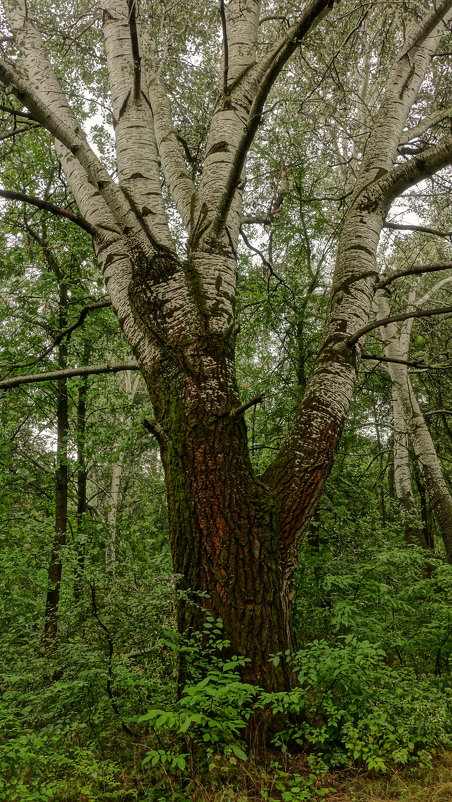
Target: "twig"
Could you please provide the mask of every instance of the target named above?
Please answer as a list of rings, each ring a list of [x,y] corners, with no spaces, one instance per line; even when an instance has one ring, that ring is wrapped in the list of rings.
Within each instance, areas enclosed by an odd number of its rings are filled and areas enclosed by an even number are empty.
[[[229,417],[232,418],[236,417],[244,412],[250,408],[256,405],[264,400],[265,396],[264,394],[260,394],[260,395],[242,404],[238,407],[234,409],[229,412]]]

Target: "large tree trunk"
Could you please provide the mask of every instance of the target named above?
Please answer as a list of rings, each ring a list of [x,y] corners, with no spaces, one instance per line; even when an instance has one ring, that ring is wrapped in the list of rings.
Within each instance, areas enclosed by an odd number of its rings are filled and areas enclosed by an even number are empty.
[[[254,476],[249,456],[246,428],[235,379],[230,344],[200,341],[196,348],[196,359],[187,370],[176,369],[174,365],[162,365],[147,379],[155,409],[166,479],[169,510],[171,547],[175,572],[181,576],[180,588],[190,593],[179,601],[178,624],[180,632],[196,631],[202,628],[206,608],[223,621],[225,638],[230,642],[232,653],[243,655],[249,661],[243,672],[245,680],[271,690],[288,688],[291,680],[285,653],[291,646],[290,621],[282,604],[276,501],[269,488]],[[279,665],[275,666],[268,660],[271,654],[281,654]],[[209,596],[197,597],[198,591]]]

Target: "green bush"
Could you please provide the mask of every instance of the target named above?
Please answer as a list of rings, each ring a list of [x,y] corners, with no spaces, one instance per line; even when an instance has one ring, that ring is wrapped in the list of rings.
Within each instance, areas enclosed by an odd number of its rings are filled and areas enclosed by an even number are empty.
[[[452,688],[449,680],[442,677],[419,678],[413,669],[388,666],[385,660],[385,651],[368,641],[358,641],[353,635],[346,635],[334,644],[319,640],[314,641],[295,655],[294,665],[300,685],[289,693],[261,694],[260,702],[269,705],[274,713],[282,713],[288,724],[276,737],[276,743],[284,750],[290,741],[304,748],[307,743],[332,766],[344,766],[352,763],[376,770],[386,770],[389,764],[419,763],[427,760],[430,753],[441,747],[450,747],[452,743]]]

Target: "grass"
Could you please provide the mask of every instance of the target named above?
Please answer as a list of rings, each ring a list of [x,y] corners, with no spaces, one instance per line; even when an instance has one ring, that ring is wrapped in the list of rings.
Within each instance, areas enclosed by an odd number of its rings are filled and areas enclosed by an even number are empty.
[[[378,775],[352,770],[331,774],[321,780],[322,786],[334,787],[336,792],[320,798],[326,802],[452,802],[452,752],[438,756],[434,761],[432,766],[415,769],[403,769]],[[249,764],[236,779],[233,787],[226,782],[221,791],[199,786],[191,798],[197,802],[257,802],[266,798],[262,793],[267,791],[273,799],[282,799],[281,795],[271,784],[271,768],[262,774],[257,767]],[[292,760],[287,769],[289,773],[302,775],[309,770],[303,758],[298,757]]]
[[[413,802],[452,802],[452,754],[448,753],[437,757],[430,768],[412,770],[408,769],[393,772],[375,777],[358,774],[353,778],[336,776],[330,778],[331,785],[338,789],[336,793],[325,798],[330,802],[386,802],[397,802],[401,800]]]

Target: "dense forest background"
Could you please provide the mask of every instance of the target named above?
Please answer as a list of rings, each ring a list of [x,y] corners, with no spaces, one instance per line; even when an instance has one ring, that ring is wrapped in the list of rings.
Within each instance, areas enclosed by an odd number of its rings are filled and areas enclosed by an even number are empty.
[[[378,249],[379,287],[372,317],[401,319],[367,333],[354,397],[330,475],[302,545],[295,579],[293,689],[269,692],[243,680],[244,657],[229,650],[221,619],[207,613],[202,630],[177,634],[176,607],[182,593],[193,608],[203,608],[203,592],[181,591],[172,566],[164,473],[149,394],[112,310],[87,230],[70,220],[79,212],[47,131],[5,87],[1,97],[0,404],[0,606],[0,800],[286,800],[444,800],[451,799],[452,701],[452,521],[443,510],[452,509],[452,386],[450,166],[403,193],[388,213]],[[366,136],[378,111],[389,69],[408,21],[421,19],[430,3],[360,3],[336,5],[334,26],[316,28],[286,66],[274,86],[249,153],[238,252],[236,371],[254,471],[261,476],[280,448],[319,349],[332,286],[335,255]],[[199,178],[220,55],[224,4],[149,2],[147,12],[154,25],[187,169],[196,183]],[[89,4],[60,9],[37,3],[35,11],[53,60],[60,78],[94,146],[115,179],[113,132],[101,38],[101,14]],[[445,25],[413,113],[413,129],[428,109],[432,124],[398,148],[401,164],[450,130],[450,36]],[[268,2],[262,25],[265,41],[291,26],[298,4]],[[163,193],[179,253],[185,252],[185,235],[163,179]],[[247,727],[256,708],[271,720],[263,740]],[[275,667],[287,655],[267,655]]]

